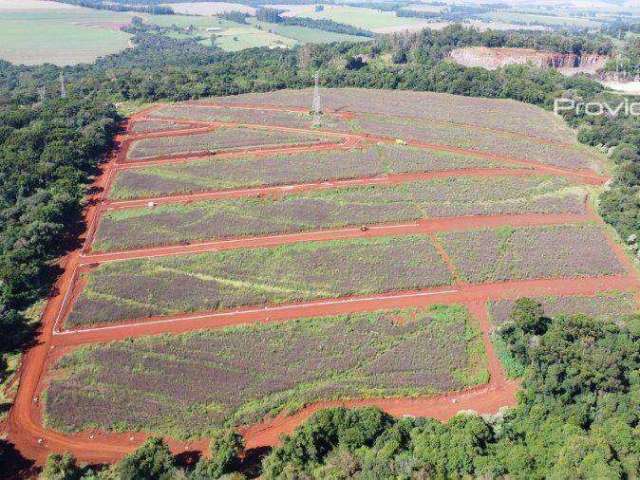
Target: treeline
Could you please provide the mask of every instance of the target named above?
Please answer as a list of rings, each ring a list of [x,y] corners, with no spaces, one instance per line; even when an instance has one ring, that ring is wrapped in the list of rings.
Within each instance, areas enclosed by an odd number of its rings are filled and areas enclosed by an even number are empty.
[[[357,36],[372,37],[376,36],[373,32],[346,24],[341,23],[326,19],[315,19],[304,17],[282,17],[282,11],[271,8],[261,8],[256,13],[257,20],[271,23],[275,23],[284,25],[299,26],[327,31],[337,33]]]
[[[129,11],[161,15],[170,15],[174,14],[173,9],[169,7],[155,4],[155,2],[148,5],[146,5],[141,2],[136,2],[132,3],[115,0],[106,1],[102,0],[55,0],[57,2],[101,10],[118,11]]]
[[[25,310],[47,295],[58,273],[54,263],[67,249],[75,246],[75,235],[81,227],[81,212],[86,185],[101,159],[109,148],[116,130],[117,114],[112,104],[94,99],[47,99],[43,102],[29,105],[8,104],[0,108],[0,356],[19,349],[30,340],[30,328],[22,314]]]
[[[260,473],[263,479],[323,479],[479,478],[542,479],[550,478],[617,479],[637,478],[640,473],[640,430],[640,379],[637,374],[640,368],[640,317],[619,318],[614,324],[581,316],[548,318],[539,303],[529,299],[519,299],[508,322],[495,333],[505,344],[509,355],[525,367],[518,406],[489,418],[463,412],[444,424],[429,418],[394,418],[375,408],[346,409],[337,408],[320,411],[299,427],[264,458],[260,470],[251,469],[242,460],[243,439],[231,431],[221,431],[212,438],[209,457],[185,468],[178,467],[175,459],[161,440],[152,439],[121,462],[98,473],[79,468],[71,455],[49,457],[44,473],[44,480],[90,479],[101,480],[165,479],[183,478],[194,480],[253,477]]]

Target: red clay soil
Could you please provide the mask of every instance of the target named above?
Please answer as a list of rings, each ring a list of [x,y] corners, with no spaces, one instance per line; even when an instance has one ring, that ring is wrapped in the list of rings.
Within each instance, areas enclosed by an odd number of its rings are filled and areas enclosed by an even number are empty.
[[[312,404],[291,415],[283,414],[248,427],[241,429],[248,449],[277,444],[283,435],[292,433],[295,428],[320,409],[341,406],[349,408],[367,406],[376,406],[395,416],[432,417],[442,421],[446,421],[461,411],[472,410],[482,414],[494,414],[502,408],[516,405],[515,394],[518,388],[518,382],[507,380],[502,367],[494,352],[490,336],[491,328],[485,302],[473,302],[466,305],[482,332],[483,343],[487,354],[487,368],[491,378],[488,384],[468,389],[464,391],[429,397],[360,399],[340,401],[325,401]]]
[[[253,323],[274,323],[300,318],[338,315],[371,311],[428,306],[439,304],[456,304],[481,303],[491,300],[516,299],[525,296],[594,296],[600,293],[615,291],[636,291],[640,286],[640,280],[630,275],[614,275],[610,276],[520,280],[480,284],[462,284],[422,290],[402,291],[366,296],[355,296],[279,305],[256,306],[225,311],[214,311],[164,316],[153,316],[121,323],[54,332],[52,345],[63,346],[91,343],[101,343],[129,338],[168,333],[183,333],[196,330],[214,329]]]
[[[131,200],[110,200],[103,202],[103,209],[112,210],[146,207],[150,201],[156,204],[190,203],[194,201],[228,199],[276,195],[335,188],[344,188],[358,186],[383,185],[394,185],[416,181],[439,179],[453,177],[498,177],[502,176],[523,177],[532,175],[532,170],[528,169],[493,168],[468,168],[427,172],[419,172],[381,175],[373,177],[363,177],[351,179],[311,182],[299,184],[292,184],[251,188],[219,190],[195,193],[142,198]]]
[[[36,346],[25,353],[20,372],[20,387],[7,421],[8,438],[24,456],[42,463],[48,453],[70,451],[84,462],[114,462],[137,447],[145,438],[144,434],[117,434],[105,432],[86,432],[70,435],[52,431],[43,427],[39,398],[45,383],[42,378],[48,364],[60,349],[86,343],[101,342],[161,333],[176,333],[253,322],[276,322],[295,318],[402,307],[423,306],[438,303],[460,303],[468,305],[479,321],[488,355],[491,380],[489,384],[462,392],[427,398],[354,400],[345,404],[352,406],[370,404],[378,405],[396,415],[432,416],[445,420],[464,408],[492,414],[501,406],[513,404],[517,384],[506,381],[488,338],[490,327],[484,306],[488,299],[512,298],[543,295],[592,295],[609,290],[638,291],[640,285],[632,264],[628,275],[600,277],[533,280],[477,285],[461,284],[446,288],[363,297],[352,297],[289,305],[154,318],[145,321],[59,333],[56,328],[61,322],[74,289],[76,275],[80,268],[85,268],[87,259],[79,249],[68,255],[60,262],[64,272],[57,282],[43,313]],[[124,165],[129,144],[132,138],[148,138],[148,133],[138,137],[117,137],[122,147],[102,166],[102,173],[95,183],[99,192],[91,196],[85,215],[88,226],[85,241],[88,246],[94,234],[99,213],[117,168],[131,168],[130,164]],[[607,179],[588,170],[572,170],[449,146],[409,142],[415,146],[470,155],[517,164],[535,171],[551,172],[583,183],[600,184]],[[279,417],[245,429],[248,447],[274,444],[281,433],[289,432],[313,411],[330,404],[321,403],[308,407],[292,417]],[[437,228],[467,228],[475,222],[503,222],[505,219],[474,217],[461,220],[443,219],[417,223],[408,227],[427,230]],[[396,142],[392,138],[321,131],[326,135],[334,135],[353,145],[371,141]],[[176,453],[191,449],[202,450],[206,448],[205,441],[190,445],[168,439],[169,444]],[[162,107],[157,105],[131,116],[130,121],[147,118],[149,112]],[[259,125],[250,127],[316,133],[317,130],[291,129]],[[171,254],[188,251],[192,248],[214,248],[203,244],[184,246]],[[240,247],[267,240],[240,239]],[[383,232],[372,228],[356,235],[375,235]],[[531,216],[521,216],[524,224],[540,221]],[[345,230],[341,233],[333,232],[329,238],[339,235],[355,235]],[[166,161],[185,162],[186,156]],[[212,125],[194,125],[198,129]],[[388,231],[394,226],[380,226]],[[616,252],[625,255],[618,245]],[[323,148],[316,146],[298,150]],[[306,239],[302,233],[297,241]],[[245,154],[240,151],[228,154]]]
[[[472,124],[447,120],[425,119],[406,115],[394,114],[390,117],[412,120],[418,122],[422,121],[440,125],[452,125],[465,127],[502,134],[508,134],[529,139],[541,144],[545,144],[571,147],[571,144],[552,140],[527,133],[517,132],[510,130],[492,127],[480,126],[476,124]],[[214,102],[184,102],[191,106],[200,107],[252,110],[264,110],[297,113],[309,113],[309,110],[302,107],[296,107],[290,106],[286,107],[275,105],[268,105],[236,104],[218,104]],[[334,110],[330,109],[323,113],[347,120],[351,120],[357,117],[357,113],[370,113],[365,111],[356,111]]]
[[[270,247],[300,242],[338,240],[357,238],[370,238],[383,236],[429,234],[441,232],[470,230],[484,228],[497,228],[503,226],[523,227],[532,226],[570,224],[593,221],[593,214],[533,214],[516,214],[431,218],[402,224],[380,224],[305,232],[207,241],[101,253],[93,253],[83,252],[79,262],[80,266],[93,266],[103,263],[136,259],[181,255],[246,248]]]
[[[263,156],[277,154],[324,151],[329,150],[333,151],[342,149],[346,150],[361,147],[364,142],[360,139],[353,137],[349,137],[338,142],[332,143],[328,142],[305,145],[306,146],[285,145],[271,148],[249,149],[238,149],[212,152],[208,152],[207,158],[211,157],[216,159],[220,158],[222,159],[246,156],[248,153],[252,156]],[[194,157],[190,153],[177,157],[172,156],[164,157],[156,157],[147,160],[125,161],[117,163],[117,170],[137,169],[167,164],[172,164],[187,163],[195,160],[202,159],[202,157]]]
[[[597,185],[603,184],[609,179],[588,169],[575,169],[559,167],[534,161],[516,158],[508,156],[448,145],[414,141],[407,141],[402,143],[412,146],[443,152],[456,153],[471,156],[533,168],[540,171],[552,173],[574,179],[583,183]],[[337,136],[351,142],[362,141],[397,144],[397,139],[393,137],[369,134],[365,133],[361,134],[323,129],[322,130],[274,126],[255,124],[224,122],[211,122],[210,125],[217,128],[222,126],[229,127],[243,126],[248,128],[305,133],[311,133]],[[169,161],[185,157],[185,155],[168,156],[142,160],[145,161]],[[188,154],[190,158],[212,155],[212,152],[198,152],[194,154]],[[154,137],[172,136],[172,131],[155,132]],[[147,138],[152,134],[141,134],[134,137],[136,139]],[[139,161],[126,159],[126,154],[124,160],[118,163],[131,162],[138,163]],[[128,150],[129,142],[125,142],[125,150]],[[185,130],[180,134],[188,135],[189,131]],[[162,117],[169,120],[173,120],[168,117]],[[247,153],[252,149],[245,149]]]

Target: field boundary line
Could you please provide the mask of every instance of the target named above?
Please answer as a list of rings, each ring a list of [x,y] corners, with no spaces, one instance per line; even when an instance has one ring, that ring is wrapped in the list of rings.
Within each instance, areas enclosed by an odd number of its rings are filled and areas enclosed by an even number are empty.
[[[386,236],[425,235],[442,232],[461,231],[469,231],[486,228],[497,228],[507,225],[517,228],[587,223],[594,220],[589,214],[543,214],[526,214],[485,215],[450,217],[430,217],[404,223],[382,223],[368,224],[360,226],[351,225],[341,228],[318,229],[306,231],[217,239],[198,241],[192,241],[187,244],[179,243],[122,250],[92,253],[89,248],[82,251],[80,265],[87,266],[94,264],[109,263],[137,259],[185,255],[236,249],[275,247],[299,242],[343,240],[358,238],[373,238]]]
[[[486,168],[463,168],[424,172],[414,172],[386,174],[339,179],[320,180],[301,183],[290,183],[243,188],[221,189],[182,194],[178,194],[136,198],[124,200],[112,200],[108,199],[103,202],[102,210],[112,210],[129,209],[145,207],[150,201],[157,205],[211,200],[240,198],[283,193],[287,194],[337,188],[345,188],[361,186],[373,186],[377,185],[388,186],[399,185],[413,182],[452,178],[476,177],[480,178],[491,177],[516,177],[541,176],[541,174],[532,169]]]
[[[328,109],[323,113],[348,120],[355,118],[359,115],[369,115],[384,116],[402,119],[412,120],[441,125],[451,125],[461,127],[473,128],[491,132],[511,135],[535,141],[539,143],[544,144],[566,147],[575,147],[573,144],[550,139],[548,138],[500,128],[490,127],[462,122],[458,122],[450,120],[442,120],[416,117],[411,115],[374,113],[360,110],[344,110]],[[208,108],[246,110],[255,110],[274,111],[286,113],[307,113],[310,111],[304,107],[288,106],[280,106],[273,104],[267,104],[263,105],[246,103],[230,104],[223,104],[211,102],[187,101],[183,104],[201,108]],[[150,117],[150,119],[157,118],[166,118],[164,117]]]
[[[415,147],[447,152],[464,154],[498,161],[527,166],[555,173],[562,176],[579,178],[585,183],[596,185],[603,185],[609,178],[589,169],[574,169],[531,160],[515,158],[493,152],[467,148],[451,145],[417,141],[418,140],[402,140],[404,144]],[[378,142],[397,144],[399,139],[386,135],[382,135],[322,129],[302,128],[259,124],[228,122],[211,122],[222,127],[234,128],[242,127],[256,129],[283,131],[302,133],[312,133],[346,138],[350,137]],[[168,130],[161,136],[172,136]]]
[[[137,337],[167,333],[177,333],[261,322],[271,322],[288,319],[334,315],[436,304],[450,304],[476,302],[485,302],[489,300],[513,299],[525,296],[542,296],[551,292],[558,296],[569,296],[593,294],[614,291],[633,291],[640,287],[640,280],[628,275],[601,275],[603,276],[541,278],[488,283],[451,284],[439,287],[407,291],[394,291],[377,294],[347,296],[276,305],[255,305],[223,311],[214,310],[132,319],[114,324],[107,324],[79,329],[54,331],[54,337],[72,338],[70,344],[97,343],[131,337]],[[91,341],[84,342],[82,336],[86,334]],[[66,340],[57,344],[66,345]]]

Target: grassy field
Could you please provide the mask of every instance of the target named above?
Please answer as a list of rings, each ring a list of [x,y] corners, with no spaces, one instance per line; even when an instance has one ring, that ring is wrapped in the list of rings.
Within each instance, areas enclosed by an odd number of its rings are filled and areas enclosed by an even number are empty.
[[[288,195],[281,198],[249,198],[162,205],[151,209],[145,208],[109,211],[101,221],[93,248],[97,251],[128,249],[204,240],[287,233],[372,224],[406,222],[429,217],[436,217],[520,213],[585,213],[584,193],[568,187],[566,181],[559,177],[536,176],[528,177],[459,177],[413,182],[390,186],[376,185],[321,190]]]
[[[211,16],[234,11],[255,15],[256,9],[243,4],[222,2],[198,2],[194,3],[186,2],[184,3],[172,3],[164,5],[172,8],[175,13],[193,15]]]
[[[75,431],[93,427],[121,431],[142,430],[182,438],[205,437],[209,430],[224,425],[250,424],[282,411],[295,411],[309,402],[320,400],[399,395],[406,396],[456,390],[488,381],[487,360],[480,333],[470,320],[468,312],[460,306],[437,306],[427,310],[386,311],[346,316],[296,320],[282,324],[258,325],[175,336],[151,337],[83,348],[61,359],[53,370],[53,380],[46,394],[45,418],[48,426],[65,431]]]
[[[152,138],[146,138],[133,142],[127,154],[128,158],[132,160],[141,160],[166,155],[174,155],[205,151],[214,152],[219,150],[262,146],[319,143],[323,137],[313,134],[272,131],[239,127],[235,128],[222,127],[210,132],[180,136]]]
[[[214,45],[226,51],[237,51],[249,48],[265,47],[276,48],[291,48],[298,43],[293,39],[289,38],[266,31],[257,29],[250,26],[241,26],[232,28],[226,30],[215,37]],[[205,41],[204,45],[211,45],[211,41]]]
[[[110,199],[125,199],[214,190],[290,184],[337,179],[344,179],[410,172],[425,172],[471,168],[489,168],[513,166],[479,158],[402,146],[378,146],[361,149],[280,154],[265,156],[249,156],[238,158],[214,158],[169,165],[154,166],[119,171],[110,192]]]
[[[257,21],[250,19],[249,21],[258,28],[285,37],[292,39],[301,44],[312,43],[316,44],[329,43],[341,41],[352,41],[356,42],[367,41],[371,41],[371,38],[359,36],[335,33],[312,28],[298,26],[277,24]]]
[[[428,238],[419,236],[408,236],[338,241],[301,243],[271,248],[261,248],[128,261],[102,265],[86,275],[87,283],[67,322],[68,326],[114,322],[153,315],[164,315],[206,310],[216,310],[253,305],[274,304],[358,294],[370,294],[398,290],[408,290],[449,284],[451,280],[447,267]]]
[[[498,12],[492,12],[483,16],[488,20],[521,24],[530,24],[541,25],[551,27],[565,27],[588,28],[599,28],[602,24],[600,22],[586,18],[557,15],[559,16],[514,12],[500,11]]]
[[[117,52],[128,47],[130,35],[118,30],[120,26],[129,23],[133,15],[129,13],[110,12],[70,6],[51,2],[41,2],[29,0],[19,4],[16,2],[0,3],[0,57],[13,63],[31,65],[45,63],[52,63],[58,65],[69,65],[94,61],[97,57]]]
[[[245,25],[213,16],[173,15],[144,15],[146,22],[166,27],[177,26],[181,28],[193,27],[193,31],[189,34],[179,33],[173,34],[178,38],[192,38],[207,46],[215,45],[227,51],[235,51],[247,48],[260,47],[290,47],[296,44],[295,40],[282,36],[259,30],[252,25]],[[205,4],[192,4],[196,8],[206,8]],[[216,40],[212,43],[212,36]],[[226,4],[215,4],[224,6]]]
[[[569,225],[542,227],[510,228],[441,233],[439,237],[457,268],[457,273],[465,280],[471,282],[492,282],[516,279],[524,279],[607,275],[624,273],[624,268],[609,246],[604,233],[598,225]]]
[[[315,5],[299,5],[301,6],[286,7],[291,9],[285,15],[295,16],[316,19],[326,19],[373,31],[384,31],[410,29],[428,25],[428,23],[422,19],[407,17],[397,17],[394,12],[388,12],[365,8],[346,6],[341,6],[325,5],[323,11],[319,12],[315,12]]]

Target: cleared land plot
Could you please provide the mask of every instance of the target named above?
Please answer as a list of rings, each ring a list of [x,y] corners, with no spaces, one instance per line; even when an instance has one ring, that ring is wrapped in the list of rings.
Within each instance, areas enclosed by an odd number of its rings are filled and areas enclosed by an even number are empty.
[[[150,113],[150,117],[159,118],[172,118],[184,120],[229,122],[253,125],[280,126],[296,128],[310,128],[313,124],[313,118],[309,113],[292,111],[265,110],[250,108],[231,108],[179,103],[165,106]],[[322,117],[322,128],[344,131],[351,131],[350,123],[339,118],[328,115]]]
[[[192,128],[191,126],[168,120],[152,119],[154,120],[142,120],[133,122],[130,130],[134,133],[148,133],[160,131],[173,130],[178,130]]]
[[[142,430],[180,437],[203,437],[211,429],[225,425],[251,424],[280,411],[292,411],[316,400],[380,396],[427,394],[453,390],[487,382],[486,355],[479,330],[472,324],[465,309],[458,306],[440,306],[425,310],[402,310],[298,320],[279,324],[251,326],[176,336],[151,337],[84,348],[60,359],[53,371],[53,379],[46,396],[46,422],[56,430],[75,431],[90,427],[122,431]]]
[[[358,294],[369,294],[430,287],[449,284],[451,280],[448,268],[429,239],[421,236],[406,236],[341,241],[300,243],[273,248],[246,249],[186,256],[165,257],[105,264],[87,274],[87,284],[79,298],[67,322],[69,326],[114,322],[155,315],[165,315],[196,311],[226,309],[243,306],[283,303]]]
[[[194,160],[190,162],[123,170],[118,172],[110,193],[111,199],[126,199],[217,190],[281,185],[338,179],[349,179],[399,173],[426,172],[472,168],[493,168],[514,166],[479,158],[408,147],[388,146],[375,146],[361,149],[279,154],[264,156],[248,156],[240,158]]]
[[[575,134],[562,120],[551,113],[537,107],[512,100],[477,98],[438,93],[391,90],[378,90],[347,88],[341,89],[321,88],[323,108],[327,111],[335,110],[407,117],[443,122],[463,123],[483,128],[499,129],[520,134],[524,134],[567,143],[576,143]],[[203,100],[228,105],[240,104],[269,105],[309,108],[313,94],[312,89],[285,90],[256,94],[247,94]]]
[[[585,213],[584,193],[579,189],[568,187],[563,179],[551,177],[453,177],[388,186],[378,185],[320,190],[288,195],[281,198],[247,198],[196,202],[189,204],[166,204],[151,209],[143,208],[110,211],[102,218],[93,247],[96,251],[118,250],[181,243],[179,242],[298,232],[358,225],[403,222],[432,217],[521,213]]]
[[[610,247],[603,231],[595,224],[541,227],[509,228],[441,233],[439,237],[463,279],[473,283],[523,279],[608,275],[624,273],[624,268]]]
[[[212,152],[219,150],[248,147],[295,144],[320,143],[323,137],[312,134],[281,132],[242,128],[220,128],[211,132],[189,135],[141,139],[133,142],[128,152],[128,159],[135,160],[141,160],[166,155],[173,155],[207,151]]]
[[[379,115],[364,114],[359,116],[357,120],[357,129],[369,133],[422,142],[448,145],[506,156],[518,160],[533,161],[572,169],[588,168],[597,169],[599,161],[595,155],[585,147],[577,146],[564,146],[540,143],[524,137],[507,132],[488,132],[477,128],[450,124],[436,123]]]
[[[585,296],[539,297],[533,298],[543,305],[545,315],[552,317],[559,315],[565,315],[584,314],[594,318],[609,321],[622,321],[625,315],[629,315],[637,312],[638,308],[633,294],[629,293],[605,293],[595,296]],[[490,314],[493,325],[499,326],[508,321],[515,304],[514,300],[503,300],[489,303]]]

